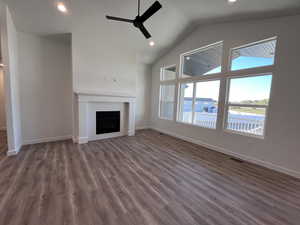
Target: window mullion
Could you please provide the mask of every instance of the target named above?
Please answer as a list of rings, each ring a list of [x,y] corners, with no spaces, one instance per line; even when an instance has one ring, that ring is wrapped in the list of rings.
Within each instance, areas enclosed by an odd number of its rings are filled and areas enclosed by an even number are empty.
[[[160,83],[159,92],[159,106],[158,113],[159,119],[161,117],[162,103],[162,86]]]
[[[177,80],[176,82],[175,85],[175,92],[174,107],[174,116],[173,120],[176,121],[178,120],[179,111],[180,107],[180,94],[181,96],[180,91],[181,91],[180,84]]]
[[[192,110],[192,124],[194,124],[195,112],[195,108],[196,94],[196,82],[194,82],[193,85],[193,95]]]
[[[204,75],[192,77],[184,78],[179,78],[180,82],[188,83],[200,81],[209,81],[218,80],[225,76],[227,76],[227,73],[217,73],[219,74],[208,75]]]
[[[223,123],[222,126],[223,124],[223,129],[225,129],[226,131],[228,122],[229,108],[229,106],[226,102],[224,109],[225,108],[224,115],[223,119],[224,118]]]
[[[220,131],[223,129],[225,123],[226,117],[226,112],[227,96],[226,98],[227,92],[227,80],[224,76],[224,78],[220,79],[219,97],[217,116],[216,127],[216,129]]]

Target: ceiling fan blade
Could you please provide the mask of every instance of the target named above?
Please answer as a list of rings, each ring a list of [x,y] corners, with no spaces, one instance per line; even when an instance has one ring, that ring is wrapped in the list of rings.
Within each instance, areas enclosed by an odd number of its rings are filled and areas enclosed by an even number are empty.
[[[153,5],[148,8],[144,14],[140,16],[140,18],[141,22],[145,22],[148,19],[154,14],[161,8],[162,8],[162,6],[157,0]]]
[[[140,27],[138,27],[142,33],[143,33],[146,38],[147,39],[151,38],[151,35],[144,26],[142,23],[141,25],[138,26]]]
[[[133,23],[133,20],[124,18],[110,16],[106,16],[107,19],[112,20],[123,22],[126,22]]]

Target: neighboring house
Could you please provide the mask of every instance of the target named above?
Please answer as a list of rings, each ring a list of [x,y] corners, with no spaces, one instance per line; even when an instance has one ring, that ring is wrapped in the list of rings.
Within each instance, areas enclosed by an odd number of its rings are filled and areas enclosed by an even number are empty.
[[[216,113],[217,111],[217,102],[214,100],[210,98],[196,98],[195,101],[195,111],[198,112]],[[192,110],[192,98],[188,97],[187,97],[185,98],[184,99],[184,111],[187,112]]]

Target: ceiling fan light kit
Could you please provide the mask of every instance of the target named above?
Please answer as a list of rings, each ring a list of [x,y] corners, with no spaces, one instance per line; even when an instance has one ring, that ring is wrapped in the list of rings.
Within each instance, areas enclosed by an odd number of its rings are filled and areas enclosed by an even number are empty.
[[[111,16],[106,16],[107,19],[111,20],[115,20],[115,21],[131,23],[142,32],[146,39],[152,38],[151,37],[151,35],[145,27],[144,24],[145,20],[146,21],[158,11],[162,8],[162,5],[157,1],[155,1],[141,16],[140,13],[140,0],[138,0],[138,15],[134,18],[136,19],[129,19]]]

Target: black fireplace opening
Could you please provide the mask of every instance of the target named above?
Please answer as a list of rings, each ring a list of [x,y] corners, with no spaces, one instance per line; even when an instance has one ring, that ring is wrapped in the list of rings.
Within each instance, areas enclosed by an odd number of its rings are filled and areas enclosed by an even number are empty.
[[[96,133],[97,135],[109,133],[120,132],[120,111],[97,111],[96,114]]]

